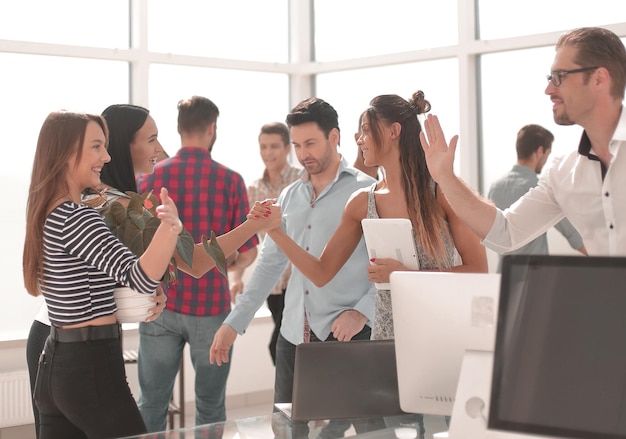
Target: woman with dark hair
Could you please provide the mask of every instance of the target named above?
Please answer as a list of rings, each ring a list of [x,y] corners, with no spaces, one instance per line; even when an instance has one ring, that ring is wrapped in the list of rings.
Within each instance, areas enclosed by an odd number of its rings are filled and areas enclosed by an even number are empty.
[[[179,235],[183,228],[175,205],[165,188],[161,189],[161,205],[156,208],[161,223],[145,253],[138,258],[112,234],[97,211],[82,203],[82,193],[86,188],[99,186],[101,170],[110,157],[107,151],[108,133],[106,122],[101,116],[67,112],[54,112],[49,115],[42,126],[35,155],[27,205],[26,232],[23,257],[24,283],[29,294],[36,296],[43,294],[52,326],[40,358],[33,397],[39,410],[39,438],[111,438],[146,433],[146,428],[126,381],[121,344],[121,330],[116,318],[113,290],[117,283],[129,286],[140,293],[150,294],[155,290],[168,265]]]
[[[87,203],[97,208],[116,200],[126,205],[127,191],[137,192],[136,176],[140,174],[152,173],[155,165],[164,151],[158,139],[158,127],[147,109],[140,106],[128,104],[115,104],[106,108],[102,113],[109,129],[109,142],[108,151],[111,157],[111,162],[103,167],[101,174],[101,185],[97,188],[90,188],[86,191],[84,199]]]
[[[113,166],[105,166],[102,171],[101,180],[104,184],[122,191],[130,191],[137,192],[136,175],[142,173],[151,173],[159,155],[163,150],[158,140],[158,131],[154,120],[146,108],[129,104],[115,104],[106,108],[102,113],[107,123],[110,133],[108,152],[111,156],[111,162],[117,164]],[[146,148],[152,144],[153,148]]]
[[[365,218],[409,218],[413,227],[420,269],[463,272],[488,272],[486,253],[478,238],[464,224],[450,207],[445,196],[434,182],[428,170],[420,140],[421,126],[417,116],[430,111],[430,103],[426,101],[422,91],[416,91],[408,101],[396,95],[383,95],[375,97],[361,116],[360,136],[357,142],[363,155],[364,166],[377,166],[382,168],[381,178],[369,188],[355,192],[346,206],[340,224],[318,258],[301,248],[280,228],[270,230],[268,234],[297,268],[318,287],[329,282],[349,258],[363,236],[361,220]],[[394,339],[390,290],[378,290],[375,319],[372,329],[372,339]],[[369,279],[377,283],[388,283],[391,272],[409,270],[396,259],[372,259],[367,268]],[[419,414],[420,438],[424,435],[423,421]],[[251,212],[260,212],[265,207],[257,203]]]

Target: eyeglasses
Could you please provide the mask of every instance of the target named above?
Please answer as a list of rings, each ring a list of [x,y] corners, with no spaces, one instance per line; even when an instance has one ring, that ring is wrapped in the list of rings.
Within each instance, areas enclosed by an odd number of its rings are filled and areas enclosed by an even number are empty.
[[[600,67],[585,67],[583,68],[574,69],[568,70],[554,71],[549,75],[546,76],[547,80],[552,82],[555,87],[559,87],[561,85],[563,77],[569,74],[585,72],[595,70]]]

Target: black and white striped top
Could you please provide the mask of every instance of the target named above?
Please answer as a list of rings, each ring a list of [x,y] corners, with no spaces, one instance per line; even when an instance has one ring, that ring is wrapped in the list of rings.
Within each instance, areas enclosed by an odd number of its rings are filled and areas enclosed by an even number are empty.
[[[43,278],[41,282],[41,290],[45,298],[51,323],[58,325],[70,325],[113,314],[116,310],[113,293],[116,283],[128,286],[139,292],[148,294],[154,292],[160,281],[151,280],[143,271],[139,265],[138,258],[111,233],[98,212],[90,207],[68,201],[60,205],[51,212],[44,225],[44,249]]]

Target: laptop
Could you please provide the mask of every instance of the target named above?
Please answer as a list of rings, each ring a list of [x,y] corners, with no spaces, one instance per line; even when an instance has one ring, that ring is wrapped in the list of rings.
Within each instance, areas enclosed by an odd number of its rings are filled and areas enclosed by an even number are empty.
[[[296,347],[292,404],[276,404],[276,407],[292,420],[299,421],[391,416],[403,414],[399,404],[395,349],[393,340],[375,340],[377,341],[325,342],[302,343]]]

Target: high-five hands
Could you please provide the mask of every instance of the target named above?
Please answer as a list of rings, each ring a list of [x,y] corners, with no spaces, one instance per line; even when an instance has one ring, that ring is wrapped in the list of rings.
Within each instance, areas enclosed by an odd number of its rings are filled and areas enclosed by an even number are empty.
[[[420,139],[425,155],[428,168],[430,173],[434,180],[439,184],[441,180],[453,175],[453,163],[458,139],[458,135],[453,136],[448,145],[446,141],[445,137],[437,116],[432,115],[428,115],[424,123],[424,129],[420,134]]]

